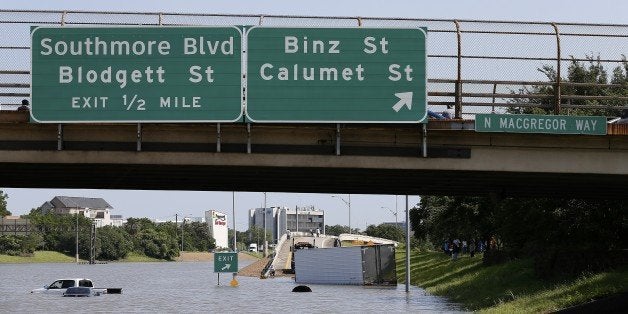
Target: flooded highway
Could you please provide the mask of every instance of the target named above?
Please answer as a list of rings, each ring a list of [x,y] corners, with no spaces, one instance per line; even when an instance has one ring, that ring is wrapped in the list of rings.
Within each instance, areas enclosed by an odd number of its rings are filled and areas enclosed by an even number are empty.
[[[262,279],[238,276],[239,287],[229,287],[230,275],[221,274],[221,285],[217,286],[217,274],[213,273],[213,264],[208,262],[164,262],[160,263],[114,263],[98,265],[52,264],[0,264],[0,275],[3,280],[0,286],[0,313],[39,313],[43,312],[94,313],[129,312],[188,313],[214,312],[265,313],[289,312],[306,313],[375,313],[460,312],[460,307],[440,297],[427,295],[423,289],[413,287],[407,295],[402,285],[392,288],[377,288],[357,286],[309,285],[314,292],[308,293],[291,293],[292,288],[297,285],[289,278]],[[124,293],[120,295],[107,295],[84,298],[67,298],[56,295],[30,294],[31,290],[52,283],[55,279],[81,277],[92,279],[96,287],[122,287]],[[244,267],[251,262],[241,263],[240,268]]]

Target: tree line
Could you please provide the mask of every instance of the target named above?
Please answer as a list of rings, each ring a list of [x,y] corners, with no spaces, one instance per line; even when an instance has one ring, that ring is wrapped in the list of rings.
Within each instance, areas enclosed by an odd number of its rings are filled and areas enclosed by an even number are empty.
[[[186,222],[178,225],[173,222],[155,223],[147,218],[128,218],[126,224],[120,227],[112,226],[106,226],[96,229],[94,245],[96,259],[109,261],[123,259],[131,252],[136,252],[140,254],[159,259],[172,260],[179,255],[181,250],[186,251],[201,251],[206,252],[215,249],[215,241],[209,233],[209,229],[205,223],[195,222]],[[78,224],[78,249],[79,257],[83,259],[90,259],[92,220],[80,215],[41,214],[38,209],[33,209],[30,214],[22,217],[28,219],[36,231],[26,235],[0,235],[0,253],[12,255],[26,255],[31,254],[36,250],[47,250],[59,252],[68,255],[74,255],[76,250],[76,237]]]

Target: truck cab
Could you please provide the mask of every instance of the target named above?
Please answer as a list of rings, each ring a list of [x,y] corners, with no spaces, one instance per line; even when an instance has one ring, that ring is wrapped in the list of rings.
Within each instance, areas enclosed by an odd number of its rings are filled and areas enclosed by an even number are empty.
[[[90,279],[80,278],[75,278],[73,279],[60,279],[56,280],[52,283],[41,288],[35,289],[30,292],[33,293],[41,293],[58,294],[62,294],[66,292],[67,288],[76,287],[84,287],[93,288],[93,284]]]
[[[257,252],[258,250],[257,244],[255,243],[251,243],[249,246],[249,251],[252,252]]]

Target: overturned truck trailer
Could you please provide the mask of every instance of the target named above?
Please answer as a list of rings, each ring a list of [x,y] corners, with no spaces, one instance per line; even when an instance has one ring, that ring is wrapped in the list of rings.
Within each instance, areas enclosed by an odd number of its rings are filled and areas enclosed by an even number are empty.
[[[393,245],[377,245],[373,246],[362,246],[329,248],[303,249],[294,251],[295,267],[295,281],[299,283],[326,284],[365,285],[390,286],[396,286],[397,282],[395,258],[395,249]]]

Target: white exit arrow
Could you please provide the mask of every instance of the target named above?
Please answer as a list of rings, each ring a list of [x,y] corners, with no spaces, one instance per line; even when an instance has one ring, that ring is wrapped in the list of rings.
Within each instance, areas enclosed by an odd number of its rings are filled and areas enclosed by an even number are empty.
[[[230,268],[231,264],[225,264],[225,266],[220,270],[228,270]]]
[[[392,108],[395,112],[399,112],[403,106],[407,106],[410,111],[412,107],[412,100],[413,92],[404,92],[402,93],[395,93],[395,96],[399,98],[399,100]]]

